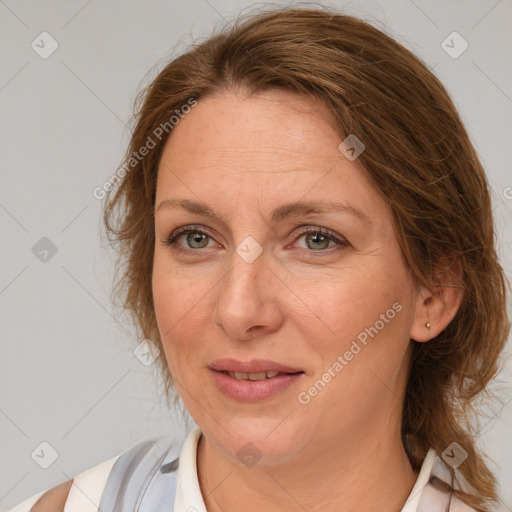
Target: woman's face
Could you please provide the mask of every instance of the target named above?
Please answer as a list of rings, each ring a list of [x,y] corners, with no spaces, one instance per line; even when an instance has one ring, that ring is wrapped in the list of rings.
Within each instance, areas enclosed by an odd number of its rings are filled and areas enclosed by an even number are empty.
[[[413,327],[418,322],[418,291],[404,264],[386,203],[367,182],[356,160],[349,159],[338,149],[342,140],[332,127],[322,105],[286,92],[274,91],[247,98],[233,92],[203,98],[174,128],[164,150],[158,174],[155,213],[156,236],[153,277],[155,311],[168,363],[185,406],[208,439],[227,456],[241,459],[247,451],[271,464],[316,451],[323,446],[348,446],[371,435],[400,435],[400,416]],[[303,373],[280,375],[265,382],[235,379],[210,368],[215,361],[227,358],[243,363],[258,360],[270,361]],[[187,228],[170,245],[166,242],[181,226]],[[307,207],[292,209],[284,205],[307,203]],[[346,206],[331,210],[334,203]]]

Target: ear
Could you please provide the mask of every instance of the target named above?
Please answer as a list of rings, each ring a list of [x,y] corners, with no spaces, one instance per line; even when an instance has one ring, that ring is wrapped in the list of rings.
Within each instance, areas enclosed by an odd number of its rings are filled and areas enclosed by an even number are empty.
[[[418,342],[424,342],[428,341],[436,336],[444,330],[455,316],[462,302],[463,296],[463,287],[460,285],[461,281],[461,270],[460,261],[452,261],[447,265],[438,266],[438,270],[435,274],[437,282],[428,288],[422,285],[419,286],[416,307],[410,333],[410,338]],[[427,324],[430,324],[429,329]]]

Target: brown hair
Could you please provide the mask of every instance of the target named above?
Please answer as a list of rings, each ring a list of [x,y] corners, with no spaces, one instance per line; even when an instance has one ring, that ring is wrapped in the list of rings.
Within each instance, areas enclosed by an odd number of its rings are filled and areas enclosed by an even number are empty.
[[[475,445],[475,402],[498,371],[498,359],[508,336],[509,322],[506,311],[506,283],[495,249],[495,238],[489,188],[483,168],[454,105],[443,85],[419,58],[382,31],[357,18],[323,8],[276,8],[242,17],[230,26],[171,61],[137,97],[134,132],[123,163],[124,171],[115,188],[109,191],[103,216],[111,242],[117,241],[121,265],[115,289],[123,299],[123,306],[135,322],[139,335],[152,341],[162,348],[154,313],[151,280],[154,245],[154,203],[158,165],[167,136],[156,137],[173,114],[183,113],[183,106],[211,94],[242,87],[250,93],[276,88],[316,98],[329,109],[341,134],[355,134],[367,146],[359,158],[368,179],[390,205],[397,238],[414,279],[433,290],[439,283],[439,267],[455,260],[464,294],[462,305],[448,327],[427,343],[415,343],[403,408],[402,429],[404,444],[413,465],[418,467],[430,446],[440,454],[455,440],[468,452],[468,458],[458,469],[472,492],[460,494],[467,503],[484,512],[496,496],[496,481]],[[173,380],[164,356],[157,360],[163,378],[167,400],[174,392]],[[134,156],[150,137],[158,144],[143,158],[134,160]]]

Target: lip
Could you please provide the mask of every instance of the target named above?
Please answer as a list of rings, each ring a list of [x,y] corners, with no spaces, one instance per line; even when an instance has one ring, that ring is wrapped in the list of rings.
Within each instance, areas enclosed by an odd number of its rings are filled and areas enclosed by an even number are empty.
[[[245,362],[230,358],[214,360],[209,366],[214,381],[220,391],[227,396],[236,400],[250,402],[254,402],[268,398],[286,389],[302,378],[305,373],[304,370],[279,363],[274,361],[259,359],[255,359]],[[229,376],[226,372],[248,373],[263,372],[269,371],[275,371],[280,372],[277,376],[258,381],[244,380],[239,380]]]
[[[267,371],[275,371],[292,374],[305,371],[303,369],[290,367],[273,361],[260,359],[254,359],[248,362],[244,362],[229,358],[214,360],[209,366],[209,368],[218,372],[227,371],[231,371],[241,373],[251,373]]]
[[[267,378],[259,381],[243,380],[239,380],[230,376],[222,371],[210,369],[213,379],[217,387],[222,393],[231,398],[239,401],[250,402],[256,402],[270,397],[288,388],[303,378],[305,372],[289,374],[283,373],[271,378]]]

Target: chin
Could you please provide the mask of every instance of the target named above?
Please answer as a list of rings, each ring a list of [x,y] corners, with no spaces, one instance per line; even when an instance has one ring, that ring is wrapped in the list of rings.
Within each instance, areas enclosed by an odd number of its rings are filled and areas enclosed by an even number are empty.
[[[209,437],[214,443],[219,451],[224,452],[226,456],[238,461],[250,468],[257,463],[271,466],[283,463],[295,456],[307,442],[305,431],[301,426],[288,419],[283,421],[286,416],[278,418],[256,418],[252,417],[232,418],[227,422],[223,422],[223,428],[217,424],[213,425],[214,431],[209,430]]]

